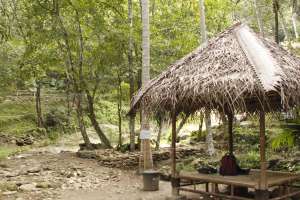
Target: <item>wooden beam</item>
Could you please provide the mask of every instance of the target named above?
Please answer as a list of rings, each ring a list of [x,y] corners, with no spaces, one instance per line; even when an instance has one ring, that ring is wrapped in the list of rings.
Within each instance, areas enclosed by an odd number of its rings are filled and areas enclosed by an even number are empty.
[[[265,126],[265,113],[264,111],[260,111],[260,117],[259,121],[260,125],[260,169],[261,167],[260,172],[259,189],[262,190],[267,190],[268,186],[267,185],[267,172],[266,153],[266,145]]]
[[[220,193],[208,192],[197,190],[195,190],[187,188],[180,188],[180,191],[184,191],[194,193],[202,194],[208,196],[218,197],[231,200],[253,200],[252,198],[248,198],[236,196],[233,196]]]
[[[172,136],[170,152],[171,160],[171,169],[172,191],[172,195],[176,196],[179,195],[178,188],[175,186],[179,184],[174,182],[176,182],[177,175],[176,164],[176,136],[177,138],[176,129],[176,110],[172,111]]]
[[[233,147],[233,121],[234,115],[232,113],[228,113],[230,114],[227,114],[228,120],[228,133],[229,139],[228,137],[229,141],[229,151],[230,155],[233,155],[234,148]]]

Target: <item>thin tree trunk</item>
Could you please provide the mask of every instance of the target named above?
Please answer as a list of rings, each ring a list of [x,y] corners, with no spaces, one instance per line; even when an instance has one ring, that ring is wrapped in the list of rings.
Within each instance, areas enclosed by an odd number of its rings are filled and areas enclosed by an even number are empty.
[[[289,34],[287,30],[287,26],[286,22],[284,18],[284,16],[281,10],[279,10],[279,12],[281,20],[280,19],[284,33],[286,40],[289,40],[290,38]]]
[[[41,85],[40,81],[36,81],[36,87],[35,100],[36,106],[37,122],[37,127],[41,128],[44,127],[43,119],[42,115],[41,100]]]
[[[185,115],[183,119],[181,121],[177,128],[176,133],[178,136],[180,131],[181,130],[188,119],[190,115],[191,114],[186,114],[188,115]]]
[[[228,121],[225,114],[223,113],[221,113],[221,117],[223,132],[222,137],[223,135],[222,140],[226,139],[223,137],[225,137],[227,132],[228,132],[228,130],[227,125],[228,127]]]
[[[213,138],[211,128],[211,121],[210,110],[206,109],[205,112],[205,121],[207,133],[207,142],[209,156],[214,154],[214,149]],[[206,16],[205,11],[205,5],[204,0],[199,0],[200,12],[201,20],[200,18],[201,23],[200,24],[202,39],[202,43],[206,43],[207,41],[207,32],[205,16]]]
[[[274,17],[275,23],[275,31],[274,29],[275,42],[279,44],[280,43],[279,38],[279,17],[278,13],[279,9],[279,4],[278,0],[273,0],[273,7],[275,18]]]
[[[299,37],[299,34],[297,28],[297,18],[298,16],[297,12],[298,4],[298,0],[293,0],[292,3],[292,23],[296,39],[300,38]]]
[[[130,93],[129,91],[130,100],[133,98],[134,94],[134,84],[133,65],[133,17],[132,0],[128,0],[128,15],[129,29],[130,27],[129,34],[129,46],[128,55],[128,59],[129,83],[129,87]],[[135,151],[135,117],[134,115],[130,115],[129,117],[129,121],[130,141],[130,151]]]
[[[141,1],[142,7],[142,22],[143,26],[142,37],[142,47],[143,51],[142,62],[142,86],[145,86],[150,80],[150,32],[149,11],[149,1],[147,0],[143,0]],[[144,105],[142,105],[142,115],[141,132],[146,133],[147,133],[145,139],[144,137],[141,143],[142,145],[142,149],[144,164],[144,170],[152,169],[153,167],[153,163],[151,150],[150,137],[149,132],[150,134],[150,129],[149,118],[148,114],[145,110]]]
[[[66,101],[67,105],[67,125],[70,126],[71,122],[71,105],[70,100],[71,102],[70,93],[70,82],[69,78],[67,78],[66,89],[66,99],[67,103]]]
[[[261,35],[264,37],[265,33],[264,32],[264,26],[263,24],[261,11],[260,6],[258,4],[258,0],[254,0],[253,3],[256,14],[257,21]]]
[[[296,39],[300,38],[299,37],[299,34],[297,28],[297,15],[298,14],[294,13],[292,15],[292,20],[293,28],[295,35]]]
[[[213,137],[211,127],[211,115],[210,110],[206,109],[205,114],[205,119],[206,129],[207,135],[206,135],[207,151],[208,155],[212,156],[213,155],[215,154],[214,144],[213,143]]]
[[[77,93],[76,96],[76,108],[77,118],[80,130],[81,133],[85,144],[87,149],[92,149],[92,145],[87,134],[86,128],[83,115],[83,111],[81,103],[82,103],[82,93]]]
[[[88,107],[88,116],[90,120],[92,125],[100,139],[103,145],[107,148],[111,148],[111,146],[110,142],[103,132],[101,128],[100,127],[95,114],[94,105],[94,99],[88,90],[86,90],[86,94]]]
[[[122,96],[121,79],[119,73],[118,75],[118,123],[119,135],[118,146],[121,147],[122,145],[122,115],[121,111],[122,107]]]
[[[202,131],[203,127],[204,117],[203,113],[201,113],[200,116],[199,131],[198,129],[197,141],[200,141],[200,139],[202,135]]]
[[[200,14],[200,29],[201,33],[202,43],[206,43],[207,41],[207,30],[206,26],[205,7],[204,0],[199,0]]]
[[[161,136],[163,125],[164,120],[161,118],[159,120],[158,126],[159,125],[158,133],[157,137],[155,150],[159,150],[160,148],[160,144]]]

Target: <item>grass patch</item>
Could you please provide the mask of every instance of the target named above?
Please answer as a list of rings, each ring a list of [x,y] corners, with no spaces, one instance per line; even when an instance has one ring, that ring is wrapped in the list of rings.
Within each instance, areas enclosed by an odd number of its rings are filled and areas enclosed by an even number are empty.
[[[4,147],[0,147],[0,160],[5,159],[9,156],[14,155],[18,153],[22,152],[30,147],[25,147],[9,146],[2,146]]]

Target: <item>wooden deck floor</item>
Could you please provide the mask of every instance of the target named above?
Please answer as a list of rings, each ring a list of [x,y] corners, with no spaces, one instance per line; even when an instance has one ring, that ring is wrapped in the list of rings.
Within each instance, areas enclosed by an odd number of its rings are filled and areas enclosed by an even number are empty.
[[[224,176],[217,174],[201,174],[197,172],[184,172],[180,173],[179,177],[180,179],[198,181],[202,181],[212,183],[229,185],[238,186],[243,186],[249,188],[253,188],[258,189],[259,184],[260,172],[259,170],[250,170],[252,171],[248,175],[228,176]],[[268,171],[267,174],[267,183],[268,187],[269,187],[286,184],[287,183],[293,182],[297,180],[300,180],[300,174],[287,173],[281,172]]]

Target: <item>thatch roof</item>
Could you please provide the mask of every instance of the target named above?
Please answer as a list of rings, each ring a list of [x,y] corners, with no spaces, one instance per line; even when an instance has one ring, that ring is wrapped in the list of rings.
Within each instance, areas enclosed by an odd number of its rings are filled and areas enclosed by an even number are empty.
[[[149,83],[138,92],[132,100],[130,113],[134,113],[135,111],[142,103],[146,109],[153,112],[162,111],[172,111],[175,107],[177,112],[192,113],[200,109],[206,108],[215,109],[226,111],[230,110],[241,111],[255,111],[262,108],[273,111],[274,110],[287,109],[300,103],[300,59],[279,46],[275,43],[261,37],[255,33],[245,24],[238,23],[216,37],[208,41],[208,43],[200,47],[173,64],[165,71],[156,78],[152,79]]]

